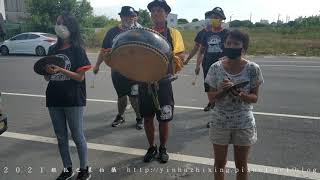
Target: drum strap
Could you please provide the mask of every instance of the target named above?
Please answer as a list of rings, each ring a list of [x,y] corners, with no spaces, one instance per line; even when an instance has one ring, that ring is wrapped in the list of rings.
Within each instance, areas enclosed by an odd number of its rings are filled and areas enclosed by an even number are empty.
[[[159,101],[158,96],[159,85],[158,82],[152,82],[154,83],[150,83],[146,84],[148,85],[148,94],[152,96],[152,98],[154,105],[156,109],[156,110],[160,111],[161,109],[160,110],[160,105]]]
[[[167,30],[166,30],[164,35],[168,41],[171,47],[172,51],[173,52],[174,52],[173,39],[171,35],[171,31],[169,27],[167,27]],[[168,66],[168,70],[170,74],[174,74],[173,67],[173,57],[170,57]]]

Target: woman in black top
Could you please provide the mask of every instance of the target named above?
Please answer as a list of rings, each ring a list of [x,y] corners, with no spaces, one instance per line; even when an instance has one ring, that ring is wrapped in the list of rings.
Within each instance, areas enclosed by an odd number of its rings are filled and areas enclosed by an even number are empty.
[[[81,46],[81,42],[79,26],[75,18],[67,13],[65,13],[57,18],[55,29],[58,39],[57,43],[49,49],[49,55],[55,55],[61,58],[65,61],[65,67],[63,68],[53,65],[48,65],[46,71],[51,74],[51,75],[44,78],[49,81],[46,92],[46,104],[48,108],[56,136],[57,136],[59,150],[63,162],[64,170],[56,180],[62,180],[71,178],[74,174],[72,170],[72,162],[70,157],[68,135],[68,126],[77,148],[80,161],[80,170],[77,177],[77,180],[89,179],[90,177],[87,164],[87,145],[83,130],[83,112],[86,105],[86,97],[85,74],[91,67],[85,51]]]

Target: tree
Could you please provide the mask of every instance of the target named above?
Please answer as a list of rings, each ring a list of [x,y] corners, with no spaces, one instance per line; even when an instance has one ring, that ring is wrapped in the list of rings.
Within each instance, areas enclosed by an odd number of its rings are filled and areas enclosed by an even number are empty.
[[[270,25],[268,24],[258,22],[256,22],[255,25],[255,27],[268,27]]]
[[[89,2],[86,0],[79,1],[75,0],[26,0],[27,9],[31,16],[29,20],[35,30],[39,31],[52,32],[53,30],[53,26],[55,23],[58,16],[62,14],[62,12],[67,11],[71,12],[75,15],[78,20],[80,24],[84,24],[88,22],[88,18],[92,15],[92,8]]]
[[[77,1],[75,8],[71,10],[74,14],[80,24],[87,27],[90,27],[90,22],[92,27],[92,21],[89,20],[92,19],[93,13],[93,9],[90,4],[91,3],[86,0],[81,0],[83,1]]]
[[[100,28],[104,27],[107,23],[108,22],[108,18],[105,16],[93,16],[92,21],[92,27],[96,28]]]
[[[235,20],[230,22],[230,27],[252,27],[253,25],[253,23],[251,21],[247,20],[241,21],[239,20]]]
[[[196,18],[195,18],[191,21],[194,22],[198,22],[200,20]]]
[[[148,10],[145,10],[139,9],[139,16],[138,23],[145,27],[149,27],[149,29],[152,25],[152,23],[150,15]]]
[[[189,23],[187,19],[181,19],[183,18],[179,19],[178,20],[178,24],[185,24]]]

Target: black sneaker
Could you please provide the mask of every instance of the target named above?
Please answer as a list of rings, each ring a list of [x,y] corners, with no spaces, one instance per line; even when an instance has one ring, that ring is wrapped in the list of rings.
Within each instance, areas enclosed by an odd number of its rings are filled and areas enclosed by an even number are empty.
[[[91,177],[91,175],[89,171],[89,170],[88,166],[86,169],[80,169],[80,172],[79,172],[77,177],[76,180],[89,180]]]
[[[112,127],[116,127],[125,122],[125,120],[123,116],[119,115],[118,114],[112,124]]]
[[[212,103],[209,102],[207,106],[203,109],[205,112],[209,111],[214,108],[214,105],[216,104]]]
[[[144,157],[144,162],[151,162],[154,158],[155,160],[155,158],[157,154],[157,146],[152,146],[154,147],[150,147]]]
[[[59,176],[59,177],[56,178],[56,180],[66,180],[70,179],[74,176],[74,172],[73,172],[71,167],[67,168],[65,168]]]
[[[143,119],[142,118],[138,119],[140,118],[136,118],[136,123],[137,121],[136,126],[137,131],[138,130],[142,130],[144,127],[143,123]]]
[[[159,149],[159,159],[161,163],[167,163],[169,159],[169,155],[168,155],[165,147],[160,146]]]

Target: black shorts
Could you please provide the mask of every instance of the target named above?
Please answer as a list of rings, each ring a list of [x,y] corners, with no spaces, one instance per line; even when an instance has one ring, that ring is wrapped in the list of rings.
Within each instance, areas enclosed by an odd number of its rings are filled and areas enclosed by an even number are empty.
[[[118,72],[116,71],[112,71],[111,74],[113,85],[117,93],[118,97],[119,98],[120,98],[124,96],[137,96],[138,94],[138,86],[137,82],[129,79],[122,75]]]
[[[163,83],[159,85],[159,90],[157,91],[158,95],[158,99],[160,106],[161,110],[157,110],[154,104],[153,100],[152,95],[149,94],[148,89],[148,85],[144,83],[139,85],[139,94],[140,112],[143,117],[152,117],[156,115],[158,121],[161,122],[167,122],[173,120],[174,104],[173,92],[171,82],[169,83]]]

